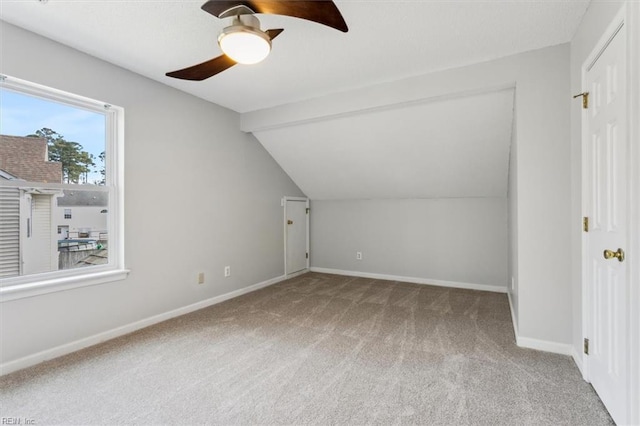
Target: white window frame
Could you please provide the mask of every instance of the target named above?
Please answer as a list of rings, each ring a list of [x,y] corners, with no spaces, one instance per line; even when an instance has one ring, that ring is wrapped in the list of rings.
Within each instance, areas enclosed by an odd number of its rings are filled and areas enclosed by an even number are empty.
[[[71,269],[5,278],[0,283],[0,303],[2,302],[40,295],[53,292],[94,285],[125,279],[129,271],[125,268],[124,247],[124,109],[110,104],[48,87],[5,75],[0,75],[0,87],[16,92],[103,114],[106,120],[105,168],[106,172],[106,186],[86,185],[73,185],[79,189],[104,191],[104,186],[108,188],[109,205],[108,209],[109,261],[108,265],[92,266],[87,268]],[[0,181],[0,185],[16,187],[30,186],[57,189],[68,189],[69,185],[18,181]]]

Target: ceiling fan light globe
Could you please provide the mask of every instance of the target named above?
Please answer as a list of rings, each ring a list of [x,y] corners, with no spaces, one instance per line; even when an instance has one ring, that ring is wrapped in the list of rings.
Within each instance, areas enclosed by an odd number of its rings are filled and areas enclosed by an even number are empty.
[[[242,64],[255,64],[260,62],[266,58],[269,54],[271,49],[271,41],[267,34],[259,30],[241,26],[229,27],[224,29],[218,40],[221,49],[225,54],[236,62]]]

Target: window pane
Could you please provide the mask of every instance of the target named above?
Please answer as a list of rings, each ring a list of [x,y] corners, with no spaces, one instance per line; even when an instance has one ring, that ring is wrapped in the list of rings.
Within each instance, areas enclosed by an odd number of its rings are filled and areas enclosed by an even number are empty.
[[[104,114],[4,89],[0,89],[0,170],[9,178],[33,182],[77,184],[104,184],[105,170],[105,128],[106,118]]]
[[[63,191],[63,196],[57,198],[57,213],[63,215],[57,217],[58,226],[57,248],[58,252],[58,269],[68,269],[108,264],[108,193],[104,191],[86,191],[73,189]]]
[[[1,88],[0,98],[0,278],[12,277],[108,264],[109,189],[106,185],[106,114]]]

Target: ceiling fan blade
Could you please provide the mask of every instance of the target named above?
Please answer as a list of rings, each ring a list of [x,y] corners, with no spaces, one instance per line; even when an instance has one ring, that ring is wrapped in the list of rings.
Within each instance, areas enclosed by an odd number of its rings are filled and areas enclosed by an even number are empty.
[[[204,80],[217,74],[237,64],[237,63],[227,56],[226,55],[222,55],[215,58],[199,64],[190,67],[175,71],[166,73],[166,76],[181,79],[199,81]]]
[[[346,23],[340,12],[334,2],[330,0],[208,0],[201,8],[211,14],[218,17],[226,11],[234,7],[243,6],[247,7],[256,13],[284,15],[308,20],[329,26],[343,32],[347,32],[348,28]]]
[[[272,40],[285,30],[283,29],[271,29],[265,31],[271,40]]]

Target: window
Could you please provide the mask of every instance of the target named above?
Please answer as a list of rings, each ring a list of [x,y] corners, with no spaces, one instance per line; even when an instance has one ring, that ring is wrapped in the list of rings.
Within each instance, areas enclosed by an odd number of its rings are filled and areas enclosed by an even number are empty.
[[[7,300],[125,278],[123,244],[123,189],[122,174],[123,152],[123,109],[97,101],[31,83],[11,77],[0,76],[0,217],[3,227],[0,237],[0,299]]]

